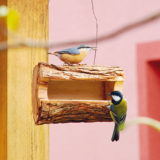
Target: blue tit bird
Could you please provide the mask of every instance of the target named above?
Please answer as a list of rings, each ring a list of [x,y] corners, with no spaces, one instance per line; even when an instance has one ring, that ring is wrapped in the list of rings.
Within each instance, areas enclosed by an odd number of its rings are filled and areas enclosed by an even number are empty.
[[[111,117],[115,123],[114,129],[111,140],[114,141],[118,141],[119,139],[119,131],[123,129],[126,117],[127,109],[127,103],[125,99],[123,97],[122,93],[118,91],[114,91],[108,94],[111,96],[111,103],[109,107],[107,108],[109,108]]]
[[[48,53],[56,56],[57,56],[65,63],[70,65],[71,64],[77,64],[81,62],[86,57],[89,52],[89,51],[97,49],[95,47],[91,47],[86,45],[79,45],[81,46],[66,49],[59,51],[57,51],[53,53]]]

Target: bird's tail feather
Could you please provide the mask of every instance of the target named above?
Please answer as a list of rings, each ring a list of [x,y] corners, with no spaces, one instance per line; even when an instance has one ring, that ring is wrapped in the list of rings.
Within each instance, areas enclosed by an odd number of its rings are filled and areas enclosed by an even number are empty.
[[[110,140],[114,141],[118,141],[119,139],[119,128],[117,123],[115,123],[114,130],[112,135],[112,139]]]

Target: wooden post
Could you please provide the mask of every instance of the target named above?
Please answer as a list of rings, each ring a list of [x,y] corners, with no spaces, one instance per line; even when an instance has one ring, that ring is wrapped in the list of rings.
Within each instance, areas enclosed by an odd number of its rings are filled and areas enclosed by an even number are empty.
[[[47,62],[47,51],[43,49],[35,49],[27,48],[23,47],[23,48],[14,49],[10,49],[10,48],[5,51],[0,51],[0,160],[49,160],[49,131],[47,125],[41,126],[36,126],[34,123],[32,111],[32,90],[31,90],[33,67],[39,62]],[[48,0],[34,0],[30,1],[22,0],[0,0],[0,5],[4,4],[11,8],[17,10],[20,14],[20,24],[17,33],[25,38],[44,39],[48,39]],[[0,35],[0,41],[7,40],[14,38],[9,35],[5,36]],[[0,24],[4,24],[2,19]],[[6,26],[4,25],[4,26],[6,30]]]
[[[7,158],[7,58],[6,51],[1,51],[0,54],[0,160],[6,160]],[[5,19],[4,18],[2,19],[1,17],[0,21],[0,25],[3,29],[3,27],[6,29]],[[7,39],[7,37],[5,35],[0,33],[0,42],[2,41],[6,41]],[[0,5],[6,5],[6,2],[0,0]]]

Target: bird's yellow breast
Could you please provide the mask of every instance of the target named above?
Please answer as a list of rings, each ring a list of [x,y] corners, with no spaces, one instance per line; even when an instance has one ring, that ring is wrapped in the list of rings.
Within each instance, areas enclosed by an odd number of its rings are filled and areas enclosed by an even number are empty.
[[[115,105],[112,103],[110,104],[114,106],[114,108],[113,109],[115,114],[119,117],[121,117],[125,115],[127,111],[127,103],[125,99],[123,98],[121,102],[119,103],[121,104]],[[115,121],[114,117],[112,113],[112,111],[110,111],[110,114],[113,120]]]
[[[66,63],[69,64],[78,64],[79,63],[86,57],[87,53],[88,52],[82,51],[81,50],[80,54],[76,55],[69,54],[65,54],[65,53],[61,55],[60,59]]]

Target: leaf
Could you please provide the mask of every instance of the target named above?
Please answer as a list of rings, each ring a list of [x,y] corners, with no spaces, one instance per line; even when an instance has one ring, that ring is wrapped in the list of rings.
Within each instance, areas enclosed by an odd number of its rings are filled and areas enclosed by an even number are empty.
[[[9,9],[7,16],[7,24],[8,28],[12,30],[16,30],[18,28],[19,22],[19,17],[20,17],[18,12],[17,11],[13,9]]]

